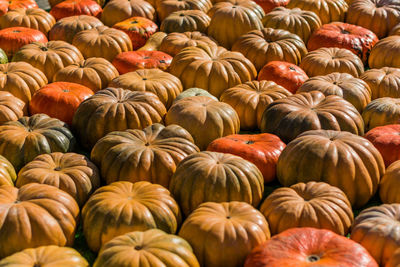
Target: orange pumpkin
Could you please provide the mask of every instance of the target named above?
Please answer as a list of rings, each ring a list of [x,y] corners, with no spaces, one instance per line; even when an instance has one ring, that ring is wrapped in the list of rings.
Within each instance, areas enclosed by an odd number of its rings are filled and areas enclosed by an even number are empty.
[[[9,11],[14,10],[20,8],[28,9],[31,8],[38,8],[36,1],[32,0],[1,0],[0,3],[0,16],[6,15],[5,14]]]
[[[212,4],[210,0],[156,0],[156,7],[158,18],[161,22],[162,21],[167,18],[170,14],[176,11],[183,10],[200,10],[204,12],[205,13],[207,13],[212,6]]]
[[[176,11],[172,13],[162,21],[160,28],[162,32],[170,33],[175,32],[192,32],[197,31],[205,33],[209,25],[211,20],[209,16],[204,12],[200,10],[179,10],[181,11]]]
[[[385,173],[382,178],[379,187],[379,195],[382,202],[391,204],[394,203],[400,203],[399,184],[400,186],[400,163],[398,149],[399,149],[397,144],[390,146],[392,153],[397,155],[397,161],[393,161],[393,163],[388,166]],[[397,127],[396,132],[397,136],[392,139],[394,143],[398,143],[399,130],[398,132],[399,127]],[[381,141],[384,137],[390,136],[388,135],[380,137]],[[373,130],[377,129],[383,127],[378,127]],[[391,126],[394,128],[395,124]],[[398,126],[400,125],[395,125]]]
[[[96,2],[92,0],[65,0],[51,8],[50,13],[57,21],[65,17],[81,15],[87,15],[96,17],[100,18],[102,11],[101,6]]]
[[[171,56],[163,52],[159,51],[130,51],[128,52],[124,52],[117,55],[112,62],[112,63],[116,68],[120,74],[123,74],[141,69],[150,69],[157,68],[163,70],[168,70],[172,60]]]
[[[145,0],[110,0],[106,5],[103,10],[101,17],[101,21],[107,26],[111,27],[117,23],[123,21],[132,17],[143,17],[154,21],[156,20],[156,16],[154,7]]]
[[[400,69],[388,67],[384,67],[380,69],[370,69],[363,73],[360,78],[366,82],[370,86],[372,97],[371,95],[372,100],[379,98],[385,97],[389,97],[400,98]]]
[[[27,107],[25,103],[21,100],[10,93],[6,91],[0,91],[0,125],[10,121],[15,121],[27,114]]]
[[[0,186],[5,185],[15,186],[14,185],[14,183],[17,177],[15,170],[12,164],[4,157],[0,155]]]
[[[343,22],[346,16],[346,13],[348,9],[348,3],[344,0],[291,0],[286,7],[290,9],[297,8],[303,9],[301,10],[311,11],[317,14],[323,24],[327,24],[334,21],[341,21]]]

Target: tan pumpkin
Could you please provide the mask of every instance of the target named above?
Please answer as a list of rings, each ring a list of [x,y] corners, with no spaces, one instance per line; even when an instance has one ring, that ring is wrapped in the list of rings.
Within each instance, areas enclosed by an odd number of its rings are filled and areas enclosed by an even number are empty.
[[[400,98],[400,69],[388,67],[384,67],[380,69],[372,69],[368,70],[362,74],[360,78],[366,82],[369,86],[371,91],[371,96],[372,100],[379,98],[385,97],[389,97]]]
[[[193,249],[195,254],[200,262],[201,266],[226,267],[224,266],[237,267],[242,267],[247,256],[253,248],[267,241],[270,237],[270,233],[267,221],[260,212],[247,203],[233,201],[233,202],[216,203],[210,202],[200,205],[186,220],[182,226],[179,235],[189,242]]]
[[[392,29],[389,34],[389,36],[394,35],[400,35],[400,23],[398,24],[392,28]]]
[[[361,59],[356,55],[349,50],[341,48],[331,47],[333,48],[323,48],[325,47],[309,52],[303,59],[300,66],[307,74],[310,77],[322,75],[326,75],[334,72],[347,73],[351,74],[355,77],[359,77],[364,71],[364,65]]]
[[[278,7],[274,9],[263,18],[263,23],[264,27],[268,28],[281,29],[285,30],[297,35],[302,39],[305,44],[307,44],[308,40],[313,32],[317,29],[323,25],[320,19],[314,12],[300,9],[298,8],[289,9],[284,7]]]
[[[250,9],[256,14],[259,19],[262,19],[265,15],[265,13],[262,7],[256,1],[238,0],[210,0],[213,2],[214,6],[221,2],[227,2],[234,6],[238,6],[242,5]],[[213,15],[216,10],[216,8],[212,8],[208,13],[209,17],[213,16]]]
[[[168,16],[174,12],[182,10],[199,10],[205,12],[203,13],[207,13],[212,6],[212,2],[209,0],[156,0],[156,7],[158,18],[161,21],[165,20]]]
[[[334,21],[344,21],[348,7],[348,3],[344,0],[291,0],[286,7],[291,9],[294,8],[299,8],[303,10],[311,11],[318,15],[321,20],[322,24],[327,24]]]
[[[92,57],[72,64],[60,70],[54,75],[53,80],[55,82],[65,82],[69,81],[83,85],[89,88],[94,92],[96,92],[102,89],[106,88],[111,81],[119,76],[117,69],[107,60],[103,58]]]
[[[83,230],[89,248],[93,251],[98,252],[103,245],[117,236],[134,231],[144,231],[150,229],[156,228],[166,232],[174,234],[181,223],[181,214],[178,206],[168,190],[162,186],[143,181],[135,183],[123,182],[116,182],[100,188],[94,192],[85,205],[82,210]]]
[[[159,50],[159,48],[163,39],[168,35],[164,32],[157,32],[150,36],[145,45],[137,50],[138,51],[155,51]]]
[[[17,177],[17,175],[13,166],[6,158],[0,155],[0,186],[5,185],[15,186],[14,185],[14,183]]]
[[[151,92],[157,95],[161,102],[165,105],[168,110],[175,98],[182,92],[183,88],[180,80],[176,77],[170,74],[159,69],[140,69],[133,72],[129,72],[118,77],[114,79],[109,83],[109,87],[114,87],[126,89],[133,91],[144,91]]]
[[[341,97],[349,102],[361,113],[366,106],[371,100],[371,90],[368,84],[364,81],[362,79],[356,78],[349,74],[345,73],[340,73],[336,72],[323,76],[316,76],[309,79],[296,91],[300,93],[305,92],[318,91],[322,92],[325,96],[332,95],[336,95]]]
[[[390,36],[386,38],[379,40],[376,44],[372,49],[369,58],[368,63],[370,68],[378,68],[389,67],[400,68],[400,60],[397,59],[400,58],[400,36],[394,35],[396,36]],[[400,4],[399,7],[400,9]]]
[[[0,91],[0,125],[10,121],[15,121],[19,119],[25,115],[27,115],[27,105],[21,100],[10,93],[6,91]]]
[[[274,61],[283,61],[295,64],[299,64],[301,60],[307,53],[307,49],[303,41],[296,35],[284,30],[268,28],[249,32],[241,36],[234,44],[231,50],[240,52],[253,63],[258,71],[269,62]]]
[[[219,98],[223,91],[238,84],[244,83],[255,79],[257,72],[253,64],[240,53],[236,52],[231,52],[220,46],[207,46],[199,44],[197,47],[188,47],[183,49],[174,57],[170,66],[170,73],[179,78],[185,89],[195,87],[207,90],[213,95]]]
[[[379,98],[372,101],[366,106],[362,114],[363,119],[365,124],[365,130],[368,131],[376,127],[381,126],[392,124],[398,124],[400,121],[400,98],[382,97],[384,98]]]
[[[107,26],[111,27],[117,23],[123,21],[132,17],[144,17],[151,20],[156,21],[156,15],[154,7],[146,1],[142,0],[110,0],[106,5],[103,10],[101,17],[101,21]]]
[[[198,31],[204,33],[206,33],[208,27],[210,23],[211,19],[206,13],[200,10],[179,10],[181,11],[176,11],[167,16],[162,22],[160,28],[162,32],[170,33],[175,32],[189,32]]]
[[[173,103],[174,103],[182,99],[187,97],[198,96],[204,96],[209,97],[217,101],[219,100],[214,96],[212,95],[207,91],[199,88],[189,88],[178,95],[175,99]]]
[[[340,235],[347,235],[350,227],[354,219],[352,208],[347,196],[338,188],[323,182],[308,182],[295,184],[289,187],[282,187],[275,190],[265,199],[260,208],[260,210],[266,218],[269,223],[272,236],[291,228],[304,227],[310,227],[330,230]]]
[[[251,81],[228,89],[221,95],[220,100],[228,104],[234,108],[238,115],[240,120],[240,125],[242,130],[253,130],[259,128],[261,122],[261,118],[264,111],[269,104],[278,99],[284,98],[292,95],[289,91],[273,82],[264,80],[262,81]]]
[[[381,180],[379,187],[379,192],[380,198],[383,203],[400,203],[400,199],[398,189],[400,185],[400,162],[399,160],[394,162],[387,168],[385,173]]]

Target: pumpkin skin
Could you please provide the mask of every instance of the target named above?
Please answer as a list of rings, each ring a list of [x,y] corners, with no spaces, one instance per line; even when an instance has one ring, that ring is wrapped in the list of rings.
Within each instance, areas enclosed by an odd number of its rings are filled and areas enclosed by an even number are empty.
[[[15,121],[27,114],[27,107],[23,101],[17,98],[13,95],[10,93],[6,91],[0,91],[0,125],[10,121]]]
[[[297,93],[316,91],[322,92],[325,96],[332,95],[336,95],[341,97],[349,102],[356,108],[359,113],[362,113],[363,110],[371,100],[371,91],[367,83],[365,83],[362,79],[356,78],[349,74],[345,73],[333,73],[323,76],[317,76],[313,77],[308,80],[298,89]]]
[[[70,44],[66,42],[62,41],[50,41],[44,44],[39,42],[30,43],[24,46],[16,53],[14,54],[13,59],[14,62],[22,61],[26,62],[30,64],[34,67],[42,71],[46,76],[48,81],[51,82],[53,81],[53,76],[60,70],[67,66],[80,61],[84,59],[81,53],[77,48]]]
[[[267,14],[262,20],[264,27],[269,28],[280,29],[285,30],[297,35],[302,39],[306,45],[312,33],[316,30],[322,26],[321,20],[314,12],[310,11],[304,10],[297,8],[290,9],[282,7],[277,7]]]
[[[374,257],[378,264],[384,266],[396,249],[400,247],[400,239],[397,233],[399,232],[400,228],[398,223],[400,215],[400,204],[383,204],[383,205],[371,207],[362,211],[355,219],[353,224],[350,238],[360,244],[368,250],[372,257]]]
[[[400,200],[398,192],[400,177],[400,161],[398,160],[390,164],[387,169],[381,180],[379,187],[379,195],[382,202],[391,204],[394,203],[400,203]],[[392,146],[393,154],[398,154],[395,146]],[[378,127],[377,129],[382,127]],[[397,133],[398,135],[398,130]]]
[[[32,115],[40,113],[46,114],[52,118],[56,118],[70,125],[77,109],[81,102],[93,95],[93,91],[86,87],[79,84],[66,82],[54,82],[42,88],[36,92],[29,104],[29,110]]]
[[[145,92],[131,91],[120,88],[107,88],[97,92],[80,104],[74,116],[72,123],[73,127],[77,133],[80,141],[83,147],[91,149],[100,138],[113,131],[122,131],[128,129],[142,129],[154,123],[162,122],[166,112],[166,108],[158,98],[157,96],[149,92]]]
[[[400,263],[400,249],[397,249],[390,258],[388,262],[386,263],[385,267],[395,267],[399,265]]]
[[[392,124],[397,124],[400,120],[400,99],[398,98],[382,97],[384,98],[379,98],[372,101],[366,106],[362,114],[365,125],[366,132],[376,127]]]
[[[220,97],[221,102],[229,104],[238,114],[240,121],[241,130],[253,130],[260,127],[262,115],[267,106],[278,99],[285,98],[292,95],[288,90],[270,81],[250,81],[228,89]]]
[[[289,186],[299,182],[319,181],[325,182],[342,190],[348,198],[351,204],[355,207],[359,207],[365,204],[373,196],[377,189],[381,177],[384,173],[385,169],[382,157],[377,149],[366,139],[350,133],[328,130],[307,131],[288,144],[279,157],[277,168],[277,177],[280,183],[285,186]],[[355,171],[349,172],[350,169]]]
[[[100,26],[87,30],[81,31],[75,35],[73,39],[72,44],[78,48],[86,59],[92,57],[101,57],[106,59],[111,62],[118,54],[132,50],[132,43],[128,35],[122,31],[104,26]]]
[[[221,2],[227,2],[235,6],[239,6],[241,5],[252,10],[257,16],[260,20],[265,16],[265,13],[260,5],[258,5],[255,1],[235,0],[211,0],[214,2],[214,6],[215,5]],[[212,8],[208,13],[209,16],[212,17],[216,10],[216,8]]]
[[[255,164],[261,172],[264,178],[264,182],[268,183],[274,180],[276,176],[276,166],[279,156],[286,145],[275,135],[264,133],[265,134],[244,135],[246,134],[235,135],[231,135],[217,139],[210,143],[206,150],[209,151],[227,153],[239,156]]]
[[[297,228],[289,229],[274,237],[263,244],[255,248],[247,257],[244,267],[250,267],[254,266],[261,267],[300,266],[314,267],[322,266],[363,267],[378,267],[378,265],[365,248],[353,241],[345,237],[336,234],[329,230],[303,227]]]
[[[117,70],[110,62],[103,58],[92,57],[82,61],[74,63],[58,71],[53,78],[53,82],[64,82],[71,81],[80,84],[89,88],[94,92],[96,92],[107,87],[108,84],[114,79],[120,75]]]
[[[206,33],[208,27],[210,23],[211,19],[207,14],[200,10],[179,10],[181,11],[176,11],[167,16],[161,23],[160,30],[167,33],[177,32],[181,33],[186,32],[191,32],[198,31],[204,33]]]
[[[102,16],[101,17],[101,21],[107,26],[111,27],[117,23],[123,21],[132,17],[143,17],[155,21],[156,17],[155,10],[153,6],[147,2],[143,0],[110,0],[106,5],[103,10]]]
[[[21,100],[26,104],[30,101],[33,94],[42,87],[46,85],[48,81],[44,73],[25,62],[12,62],[14,63],[0,64],[0,91],[6,91],[12,94]]]
[[[6,54],[3,49],[0,48],[0,64],[4,64],[8,63],[8,58]]]
[[[126,182],[116,182],[100,188],[95,191],[86,203],[82,210],[83,230],[89,248],[94,252],[98,252],[102,246],[115,237],[134,231],[144,231],[150,229],[157,228],[168,233],[175,233],[181,222],[181,214],[178,206],[168,190],[162,186],[143,181],[134,183]]]
[[[286,6],[289,2],[289,0],[256,0],[253,2],[255,2],[262,7],[265,13],[265,14],[269,13],[274,9],[281,6]]]
[[[183,88],[180,80],[176,77],[166,72],[164,72],[158,69],[141,69],[135,71],[124,74],[114,79],[110,82],[109,87],[124,88],[133,91],[146,91],[151,92],[157,95],[161,102],[169,109],[172,103],[177,96],[182,92]]]
[[[5,185],[13,186],[15,181],[17,177],[17,175],[13,166],[6,158],[0,155],[0,186]]]
[[[370,69],[363,73],[360,78],[366,82],[369,86],[371,90],[372,96],[372,100],[379,98],[385,97],[389,97],[400,98],[400,69],[396,68],[384,67],[380,69]]]
[[[50,13],[57,21],[65,17],[75,16],[80,15],[87,15],[96,17],[100,18],[102,11],[101,7],[96,1],[88,0],[66,0],[59,3],[50,9]]]
[[[187,97],[198,96],[204,96],[209,97],[217,101],[219,100],[207,91],[199,88],[189,88],[178,95],[175,99],[173,103],[174,103],[182,99]]]
[[[207,46],[199,44],[197,47],[188,47],[181,50],[172,60],[170,68],[170,73],[179,78],[185,89],[195,87],[207,90],[213,95],[219,98],[223,91],[236,85],[249,81],[254,80],[257,75],[257,71],[252,63],[240,53],[236,52],[231,52],[220,46]]]
[[[138,231],[125,234],[117,237],[106,243],[100,252],[93,266],[96,267],[119,266],[123,265],[124,266],[139,267],[141,262],[145,262],[154,267],[168,266],[181,267],[200,267],[191,247],[187,241],[175,235],[171,235],[157,229],[151,229],[143,232]],[[158,252],[162,249],[162,254]]]
[[[117,55],[112,62],[112,63],[116,68],[121,75],[126,73],[131,72],[142,69],[151,69],[156,68],[160,69],[164,71],[168,70],[172,60],[171,56],[163,52],[159,51],[130,51],[128,52],[124,52]]]
[[[52,185],[62,190],[72,196],[77,202],[79,206],[83,206],[86,201],[92,192],[100,186],[100,176],[97,167],[84,156],[74,153],[64,153],[57,152],[53,153],[40,155],[26,165],[19,171],[16,186],[19,188],[26,184],[35,183]]]
[[[50,266],[79,267],[88,267],[89,265],[85,258],[80,255],[75,249],[51,245],[49,246],[40,246],[42,247],[24,249],[24,250],[13,254],[5,258],[0,261],[0,266],[4,267],[9,266],[29,267],[34,266]]]
[[[306,47],[302,40],[296,35],[284,30],[268,28],[265,28],[260,31],[252,31],[241,36],[233,45],[232,50],[240,52],[253,63],[258,71],[266,64],[271,61],[286,61],[297,65],[307,53]]]
[[[72,246],[79,213],[79,208],[76,202],[71,196],[59,189],[49,185],[33,183],[18,188],[6,185],[0,186],[0,199],[1,221],[0,228],[1,244],[7,244],[0,247],[0,257],[2,258],[27,248],[36,247],[46,245]]]
[[[397,59],[400,55],[400,36],[390,36],[380,40],[373,48],[370,54],[368,61],[370,68],[378,68],[389,67],[400,68],[400,63]]]
[[[189,216],[182,226],[179,235],[190,243],[201,266],[208,267],[220,267],[225,266],[238,267],[242,267],[247,255],[253,248],[267,241],[270,237],[269,227],[267,222],[260,212],[247,203],[232,201],[233,202],[215,203],[209,202],[201,205]],[[216,249],[221,253],[215,254]]]
[[[174,103],[168,111],[165,119],[166,125],[175,124],[179,125],[186,129],[192,136],[196,144],[201,150],[205,150],[209,144],[209,143],[218,138],[232,134],[237,134],[240,129],[240,120],[235,110],[229,105],[225,103],[217,101],[207,96],[195,96],[184,98]],[[204,129],[208,129],[205,133]]]
[[[76,16],[66,17],[57,21],[55,25],[51,29],[49,33],[49,40],[58,40],[65,41],[71,44],[75,35],[81,31],[91,29],[96,27],[103,26],[103,23],[98,19],[96,17],[84,15],[79,15],[81,16]]]
[[[1,0],[0,3],[0,16],[6,15],[5,14],[9,11],[14,10],[20,8],[30,9],[31,8],[38,8],[36,1],[32,0]]]
[[[159,50],[159,48],[163,39],[168,35],[164,32],[157,32],[150,36],[145,45],[137,50],[138,51],[152,51]]]
[[[349,73],[355,77],[359,77],[364,71],[364,65],[361,59],[349,50],[335,47],[327,48],[322,47],[316,50],[309,52],[303,59],[300,66],[307,74],[310,77],[316,76],[325,75],[335,72],[345,73]]]
[[[146,18],[140,17],[132,17],[128,19],[115,24],[113,27],[114,28],[121,30],[128,34],[132,42],[133,50],[136,50],[145,45],[145,44],[149,37],[153,34],[158,30],[158,26],[152,21]]]
[[[161,21],[165,20],[168,16],[174,12],[182,10],[198,10],[203,11],[205,14],[209,11],[212,6],[212,4],[210,0],[156,0],[156,7],[158,18]]]
[[[23,8],[19,8],[17,9],[11,10],[4,15],[0,17],[0,26],[2,29],[12,27],[25,27],[34,29],[38,30],[47,35],[52,27],[56,22],[55,18],[50,14],[42,9],[36,8],[31,8],[27,9]]]

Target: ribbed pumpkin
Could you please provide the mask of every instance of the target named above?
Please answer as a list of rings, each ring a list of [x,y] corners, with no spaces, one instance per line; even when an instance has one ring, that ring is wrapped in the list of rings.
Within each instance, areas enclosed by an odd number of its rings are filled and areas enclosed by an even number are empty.
[[[210,142],[218,138],[232,134],[237,134],[240,129],[240,120],[235,110],[229,105],[206,96],[194,96],[184,98],[174,103],[168,111],[165,119],[166,125],[175,124],[179,125],[186,129],[192,136],[197,146],[202,150],[206,149]]]
[[[240,120],[240,125],[242,130],[253,130],[260,127],[262,115],[267,106],[278,99],[285,98],[292,95],[289,91],[273,82],[263,80],[265,81],[252,81],[244,83],[228,89],[221,95],[220,100],[228,104],[236,110]]]
[[[400,203],[400,195],[398,190],[400,185],[400,159],[390,164],[382,178],[379,187],[379,195],[382,202],[391,204],[394,203]],[[391,148],[391,152],[393,152],[393,154],[398,154],[398,148],[394,144]],[[400,156],[396,155],[398,159]],[[397,135],[399,132],[397,130]]]
[[[8,185],[13,186],[15,181],[17,177],[17,175],[13,166],[6,158],[0,155],[0,186],[4,185]]]
[[[137,262],[145,262],[149,264],[149,266],[162,266],[187,267],[200,267],[191,247],[187,241],[182,238],[175,235],[168,234],[158,229],[153,229],[145,231],[138,231],[125,234],[117,237],[106,243],[100,252],[93,266],[96,267],[102,267],[117,266],[122,263],[128,266],[139,266]]]
[[[344,21],[348,7],[348,3],[344,0],[292,0],[288,3],[287,8],[299,8],[307,11],[311,11],[318,15],[323,25],[335,21]]]
[[[157,95],[161,102],[165,105],[168,110],[171,105],[173,101],[180,93],[183,89],[180,80],[176,77],[166,72],[164,72],[158,69],[141,69],[135,71],[124,74],[112,80],[109,84],[110,87],[114,87],[126,89],[133,91],[146,91],[151,92]]]
[[[297,8],[290,9],[282,7],[278,7],[274,9],[263,18],[263,23],[264,27],[268,28],[281,29],[285,30],[297,35],[302,39],[305,44],[307,44],[309,38],[313,32],[319,28],[322,24],[320,19],[314,12],[310,11],[304,10]]]
[[[223,91],[238,84],[244,83],[255,79],[257,72],[253,64],[240,53],[236,52],[231,52],[222,47],[216,46],[211,46],[199,45],[196,47],[188,47],[183,49],[174,57],[170,67],[170,73],[179,78],[185,89],[196,87],[207,90],[213,95],[219,98]]]
[[[398,249],[395,250],[395,251],[389,259],[385,266],[386,267],[395,267],[400,265],[400,248]]]
[[[12,186],[6,185],[0,186],[0,210],[4,211],[0,214],[0,257],[2,258],[27,248],[36,247],[47,245],[72,246],[79,213],[79,208],[76,202],[71,196],[59,189],[49,185],[33,183],[24,186],[19,189]]]
[[[159,48],[163,39],[168,35],[164,32],[160,32],[160,31],[155,33],[151,36],[150,36],[145,45],[136,51],[152,51],[159,50]]]
[[[102,177],[106,180],[107,184],[121,180],[135,182],[143,180],[159,184],[167,188],[179,162],[188,156],[199,151],[198,147],[193,143],[193,139],[187,131],[178,125],[170,125],[166,127],[158,123],[156,123],[142,130],[136,130],[116,131],[107,135],[96,143],[91,153],[91,159],[101,168]],[[124,159],[120,159],[123,154]]]
[[[326,96],[331,95],[335,95],[339,96],[350,102],[361,114],[363,110],[371,100],[371,91],[367,83],[365,83],[362,79],[356,78],[349,74],[345,73],[340,73],[336,72],[323,76],[316,76],[311,78],[304,83],[298,90],[299,93],[304,92],[318,91],[322,92]]]
[[[139,17],[144,17],[151,20],[156,21],[156,16],[154,7],[146,1],[142,0],[110,0],[106,5],[103,10],[101,18],[102,22],[107,26],[111,27],[117,23],[132,17],[138,16]]]
[[[359,77],[364,71],[364,65],[361,59],[349,50],[341,48],[331,47],[333,48],[320,48],[314,51],[309,52],[303,59],[300,66],[307,74],[310,77],[321,75],[325,75],[329,74],[333,72],[348,73],[355,77]]]
[[[87,30],[81,31],[75,35],[73,39],[72,44],[78,48],[86,59],[92,57],[101,57],[106,59],[111,62],[118,54],[132,50],[132,44],[130,39],[128,35],[122,31],[104,26],[101,26]]]
[[[254,248],[268,240],[270,237],[268,223],[260,212],[247,203],[232,201],[234,202],[214,203],[210,202],[200,205],[186,220],[182,226],[179,235],[189,242],[193,249],[196,256],[202,266],[209,267],[223,267],[227,266],[234,267],[242,267],[247,255]]]
[[[178,95],[175,99],[173,103],[187,97],[198,96],[204,96],[209,97],[217,101],[219,100],[214,96],[212,95],[207,91],[199,88],[189,88]]]
[[[400,69],[396,68],[384,67],[380,69],[372,69],[368,70],[362,74],[360,78],[366,82],[369,86],[371,90],[372,96],[372,100],[379,98],[385,97],[389,97],[400,98]]]
[[[277,177],[280,183],[285,186],[289,186],[299,182],[319,181],[325,182],[342,190],[346,195],[353,206],[359,207],[367,203],[370,198],[375,194],[381,177],[384,173],[385,169],[382,157],[377,149],[366,139],[347,132],[343,132],[327,130],[307,131],[288,144],[279,157],[277,168]]]
[[[370,68],[378,68],[389,67],[400,68],[400,62],[397,60],[400,56],[400,36],[390,36],[380,40],[373,48],[370,54],[368,62]],[[400,3],[399,6],[400,9]]]
[[[201,204],[207,202],[215,202],[238,201],[246,202],[256,207],[260,203],[264,189],[264,180],[261,172],[254,164],[238,156],[216,152],[204,151],[190,155],[180,162],[175,172],[172,177],[169,188],[176,201],[177,201],[184,215],[187,216]]]
[[[95,1],[91,0],[64,0],[51,8],[50,13],[57,21],[65,17],[84,15],[94,16],[95,17],[100,18],[102,11],[101,6]]]
[[[38,30],[47,35],[50,30],[56,22],[55,18],[50,14],[42,9],[36,8],[31,8],[27,9],[23,8],[19,8],[17,9],[11,10],[4,15],[0,17],[0,28],[5,29],[3,28],[16,27],[23,27],[32,28]]]
[[[362,114],[363,119],[365,124],[366,131],[373,129],[373,128],[386,125],[399,123],[400,119],[400,98],[382,97],[384,98],[379,98],[372,101],[366,106]]]
[[[53,82],[65,82],[69,81],[80,84],[89,88],[94,92],[96,92],[107,87],[108,84],[119,75],[117,70],[110,62],[103,58],[92,57],[72,64],[58,71],[53,78]]]
[[[80,62],[83,58],[82,54],[77,48],[70,44],[66,42],[62,41],[51,41],[44,43],[36,42],[23,46],[18,52],[14,54],[13,58],[13,62],[22,61],[26,62],[30,64],[34,67],[42,71],[46,76],[48,81],[51,82],[53,81],[53,77],[57,72],[65,67],[74,63]]]
[[[303,41],[296,35],[284,30],[268,28],[263,28],[265,29],[252,31],[241,36],[233,45],[232,50],[240,52],[253,63],[258,71],[266,64],[271,61],[286,61],[297,65],[307,53],[306,47]]]
[[[203,33],[207,33],[206,32],[211,20],[209,16],[204,12],[200,10],[179,10],[181,11],[176,11],[172,13],[162,21],[160,28],[162,32],[170,33],[175,32],[189,32],[198,31]]]
[[[79,137],[81,144],[86,148],[92,148],[98,140],[107,134],[113,131],[120,131],[128,129],[142,129],[154,123],[162,122],[164,116],[166,112],[165,107],[155,94],[148,92],[131,91],[120,88],[107,88],[97,92],[96,94],[82,102],[75,113],[72,124]]]
[[[386,264],[391,256],[397,248],[400,248],[400,237],[398,233],[400,230],[400,226],[399,222],[400,218],[400,204],[383,204],[383,205],[371,207],[362,211],[355,219],[352,229],[350,238],[359,243],[368,250],[372,257],[382,266]]]
[[[0,91],[0,125],[10,121],[15,121],[27,114],[27,105],[21,100],[17,98],[13,95],[10,93],[6,91]]]
[[[369,131],[364,137],[374,144],[374,146],[379,150],[384,160],[386,168],[387,167],[396,161],[400,159],[400,124],[392,124],[388,125],[376,127]]]
[[[121,75],[126,73],[135,71],[141,69],[152,69],[157,68],[165,71],[168,70],[172,60],[171,56],[163,52],[159,51],[127,51],[129,52],[124,52],[117,55],[112,62],[112,63],[116,68]]]
[[[0,16],[2,16],[6,14],[9,11],[20,8],[26,8],[24,9],[34,8],[38,8],[36,1],[32,0],[1,0],[0,3]]]
[[[310,227],[330,230],[340,235],[347,235],[354,218],[351,205],[346,195],[338,188],[322,182],[297,183],[289,187],[285,187],[279,188],[274,191],[265,199],[260,208],[260,210],[266,218],[269,224],[272,235],[278,234],[290,228],[303,227]]]
[[[389,36],[394,35],[400,35],[400,23],[398,24],[394,27],[392,29],[389,34]]]
[[[209,0],[156,0],[156,7],[158,18],[161,22],[162,21],[168,17],[171,13],[181,10],[199,10],[205,12],[203,13],[207,13],[212,6],[212,2]]]
[[[89,248],[93,251],[98,252],[103,245],[117,236],[134,231],[144,231],[150,229],[156,228],[172,234],[176,232],[181,222],[181,214],[178,206],[168,190],[162,186],[143,181],[134,183],[126,182],[117,182],[100,188],[95,191],[82,209],[83,231]]]
[[[81,16],[76,16],[66,17],[57,21],[55,25],[51,29],[49,33],[49,40],[58,40],[65,41],[71,43],[76,34],[84,30],[88,30],[96,27],[103,26],[103,23],[98,19],[96,17],[84,15],[79,15]]]

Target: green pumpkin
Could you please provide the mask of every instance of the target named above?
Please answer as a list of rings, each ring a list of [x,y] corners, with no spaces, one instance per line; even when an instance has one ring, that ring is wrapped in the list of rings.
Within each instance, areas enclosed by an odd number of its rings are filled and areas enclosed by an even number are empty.
[[[3,49],[0,48],[0,64],[4,64],[8,63],[8,58],[6,54]]]

